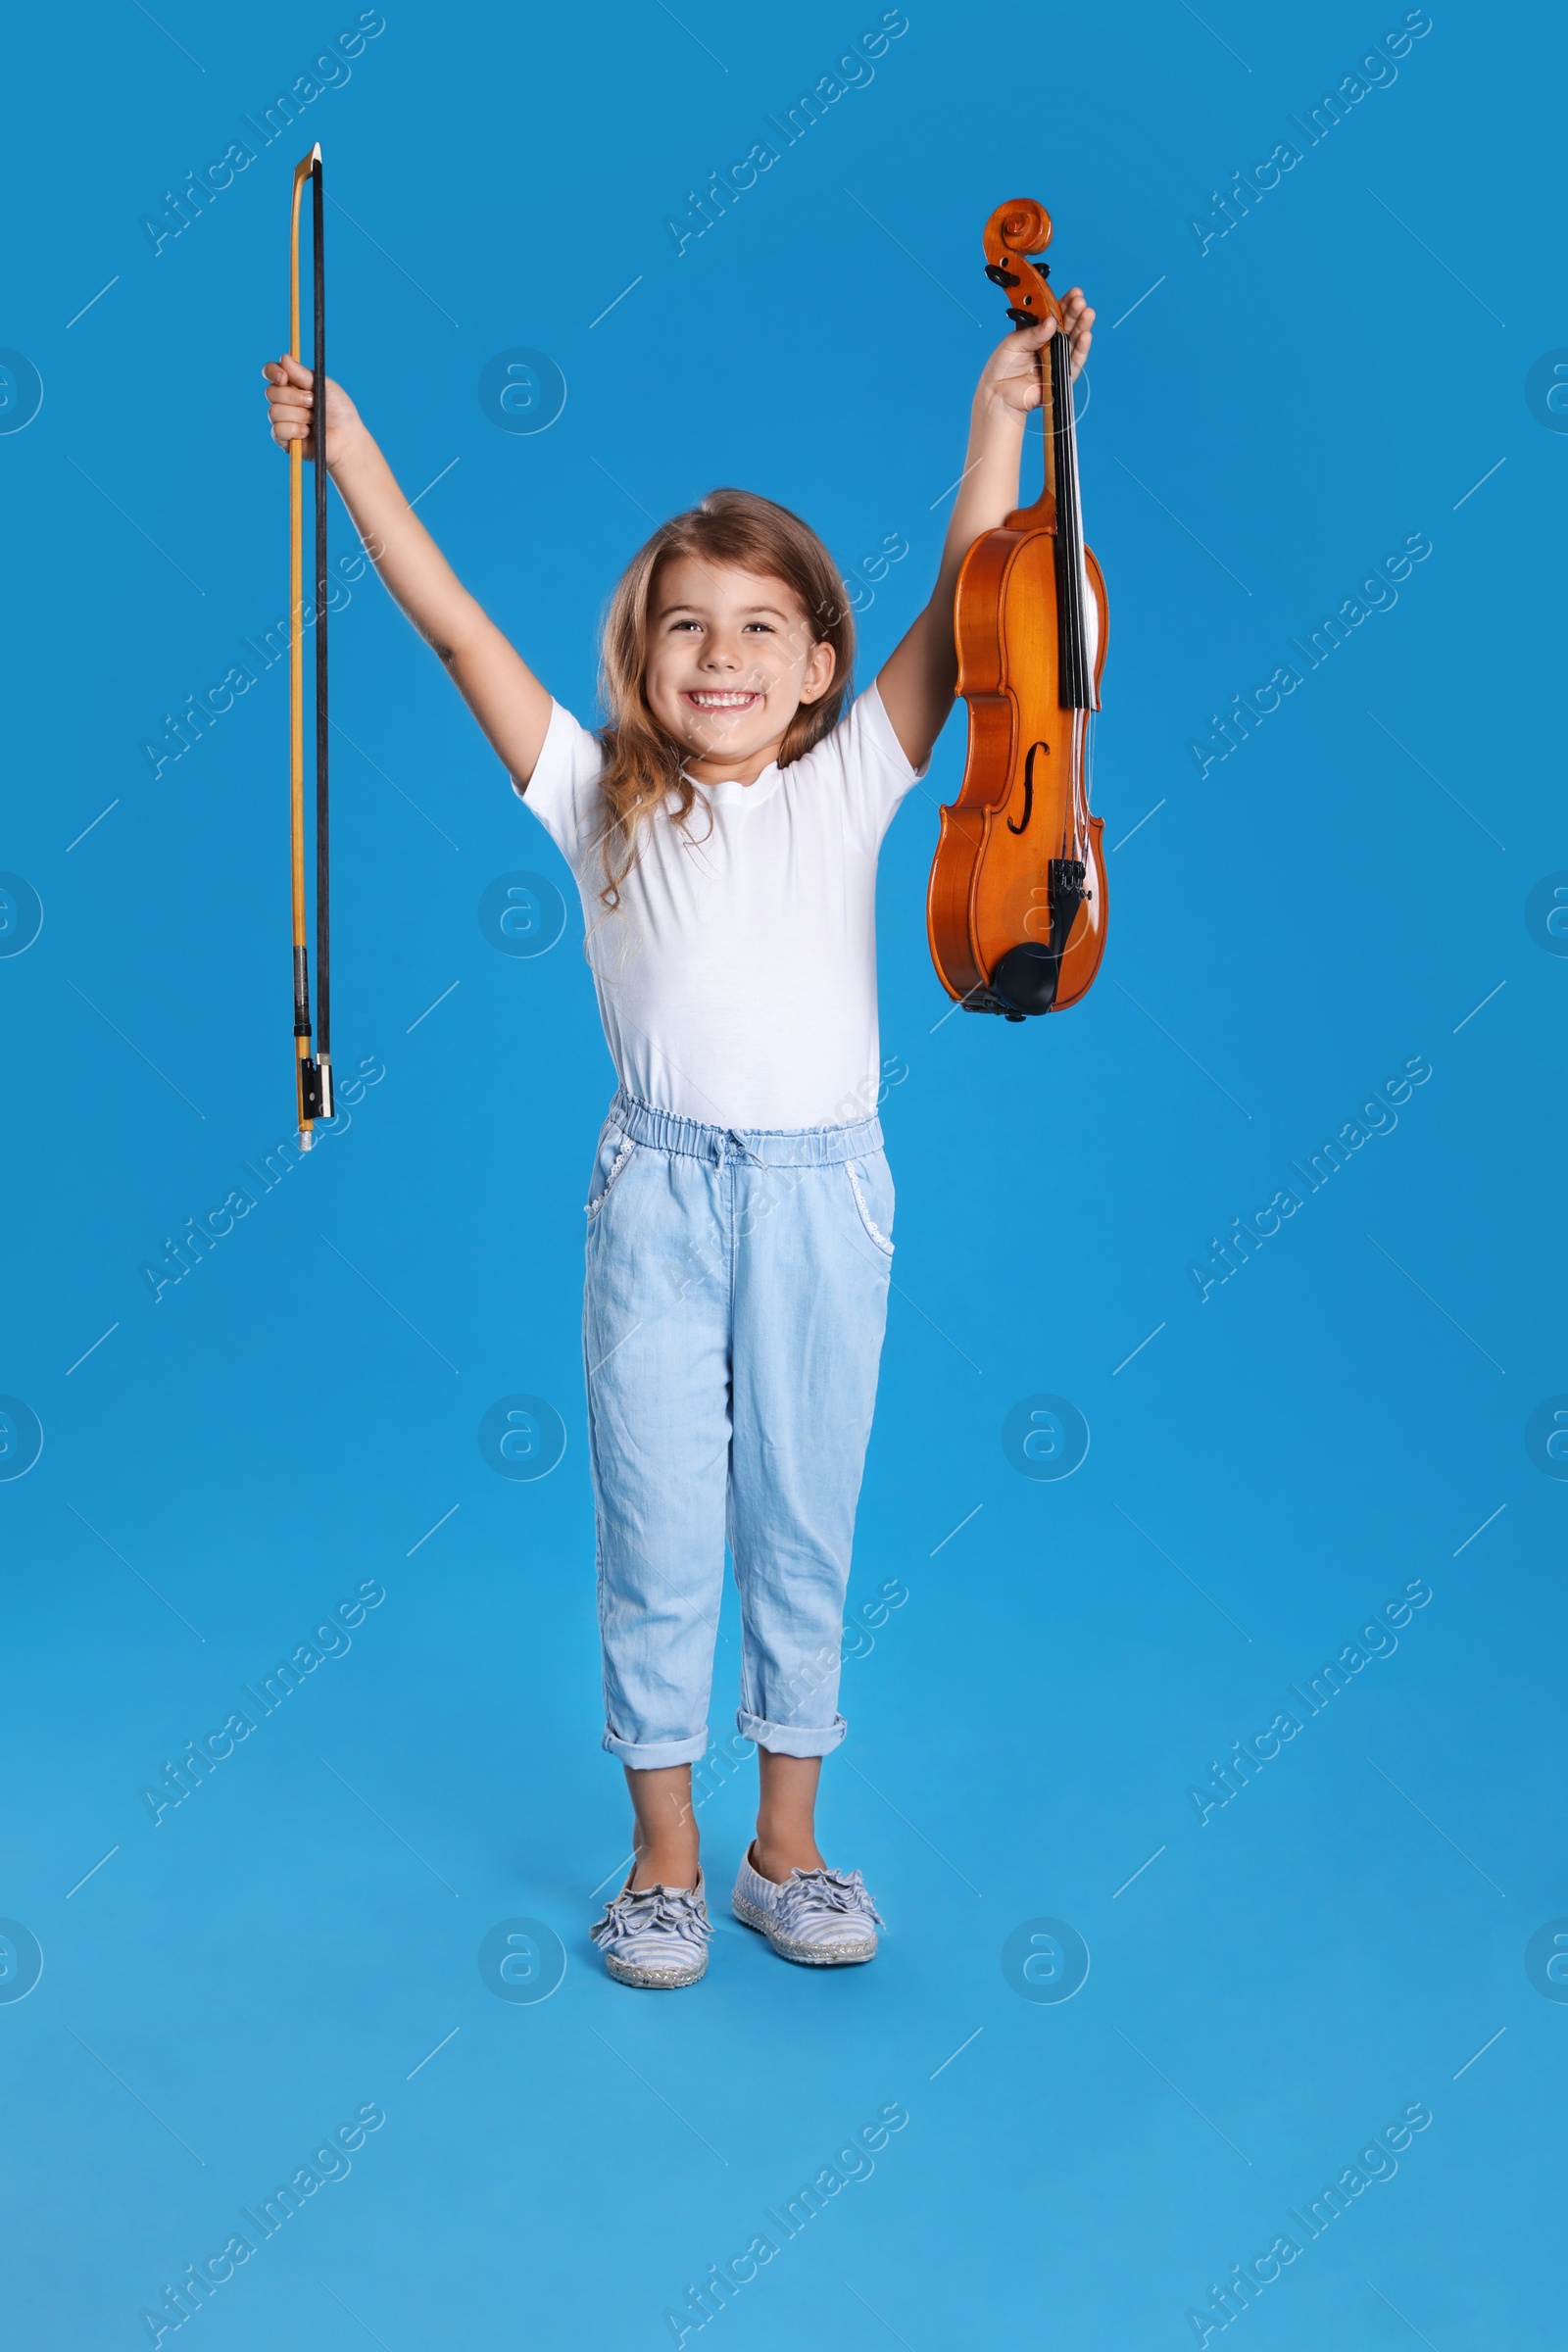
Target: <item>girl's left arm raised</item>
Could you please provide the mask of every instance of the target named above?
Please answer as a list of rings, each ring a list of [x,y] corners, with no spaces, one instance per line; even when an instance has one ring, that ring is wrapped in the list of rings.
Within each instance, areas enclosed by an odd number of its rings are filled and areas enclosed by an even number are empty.
[[[958,678],[953,612],[958,571],[971,544],[1017,507],[1023,436],[1028,412],[1041,403],[1037,354],[1056,329],[1051,320],[1009,334],[987,361],[973,399],[968,449],[932,596],[877,675],[878,691],[903,750],[915,767],[925,762],[951,710]],[[1063,326],[1071,341],[1073,376],[1080,371],[1089,351],[1095,316],[1080,288],[1072,288],[1062,302]]]

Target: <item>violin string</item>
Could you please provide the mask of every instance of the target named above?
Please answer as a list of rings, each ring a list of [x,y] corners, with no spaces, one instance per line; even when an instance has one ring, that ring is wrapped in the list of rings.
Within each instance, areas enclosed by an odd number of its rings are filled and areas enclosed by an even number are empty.
[[[1077,474],[1070,346],[1064,333],[1053,338],[1054,428],[1058,447],[1058,533],[1064,559],[1061,583],[1066,659],[1062,664],[1067,703],[1073,712],[1074,756],[1070,771],[1073,777],[1070,809],[1065,811],[1063,855],[1082,859],[1087,854],[1088,823],[1087,765],[1091,733],[1088,650],[1086,629],[1087,596]]]
[[[1073,713],[1075,759],[1072,762],[1071,855],[1078,858],[1087,856],[1090,757],[1092,753],[1091,669],[1087,634],[1088,590],[1081,522],[1070,343],[1064,333],[1053,338],[1053,365],[1054,425],[1059,448],[1058,480],[1059,507],[1058,527],[1065,545],[1065,610],[1069,659],[1064,665]]]

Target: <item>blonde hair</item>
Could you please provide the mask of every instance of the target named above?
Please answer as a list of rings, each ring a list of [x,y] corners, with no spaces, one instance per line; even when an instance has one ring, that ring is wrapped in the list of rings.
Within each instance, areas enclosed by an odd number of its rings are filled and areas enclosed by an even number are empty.
[[[638,858],[641,833],[672,794],[678,799],[671,820],[685,827],[700,788],[683,772],[688,753],[654,719],[645,691],[650,621],[661,569],[669,562],[689,556],[782,580],[799,599],[814,642],[829,645],[835,657],[834,678],[823,697],[799,709],[783,738],[777,763],[785,767],[818,743],[838,721],[850,688],[855,646],[853,620],[836,565],[819,537],[798,515],[764,497],[723,487],[662,525],[632,559],[612,596],[605,617],[601,653],[601,701],[610,718],[598,734],[605,760],[599,782],[606,806],[601,845],[606,880],[600,899],[609,911],[618,907],[620,887]]]

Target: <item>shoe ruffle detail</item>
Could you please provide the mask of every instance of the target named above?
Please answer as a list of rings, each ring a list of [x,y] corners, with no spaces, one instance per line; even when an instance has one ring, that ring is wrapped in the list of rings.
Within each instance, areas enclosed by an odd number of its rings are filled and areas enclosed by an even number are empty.
[[[732,1897],[732,1908],[742,1923],[765,1935],[776,1955],[804,1965],[828,1966],[862,1963],[875,1958],[878,1948],[877,1929],[884,1924],[865,1888],[861,1873],[837,1871],[821,1865],[807,1871],[797,1868],[783,1885],[763,1879],[748,1857],[743,1859]]]
[[[626,1887],[606,1906],[603,1916],[589,1930],[590,1938],[598,1947],[611,1973],[622,1982],[649,1986],[674,1987],[697,1982],[708,1966],[708,1945],[712,1933],[701,1879],[695,1888],[671,1889],[661,1884],[638,1889]]]
[[[771,1912],[780,1932],[792,1940],[811,1940],[810,1931],[836,1925],[839,1918],[862,1920],[875,1927],[885,1925],[866,1890],[859,1870],[847,1873],[823,1867],[806,1871],[797,1869],[776,1893]]]

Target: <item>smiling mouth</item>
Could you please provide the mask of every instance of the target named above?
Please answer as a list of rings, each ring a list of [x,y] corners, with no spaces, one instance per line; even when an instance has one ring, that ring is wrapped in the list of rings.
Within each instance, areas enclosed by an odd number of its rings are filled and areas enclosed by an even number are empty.
[[[696,710],[709,712],[736,712],[745,710],[760,703],[763,698],[758,690],[684,690],[683,699]]]

